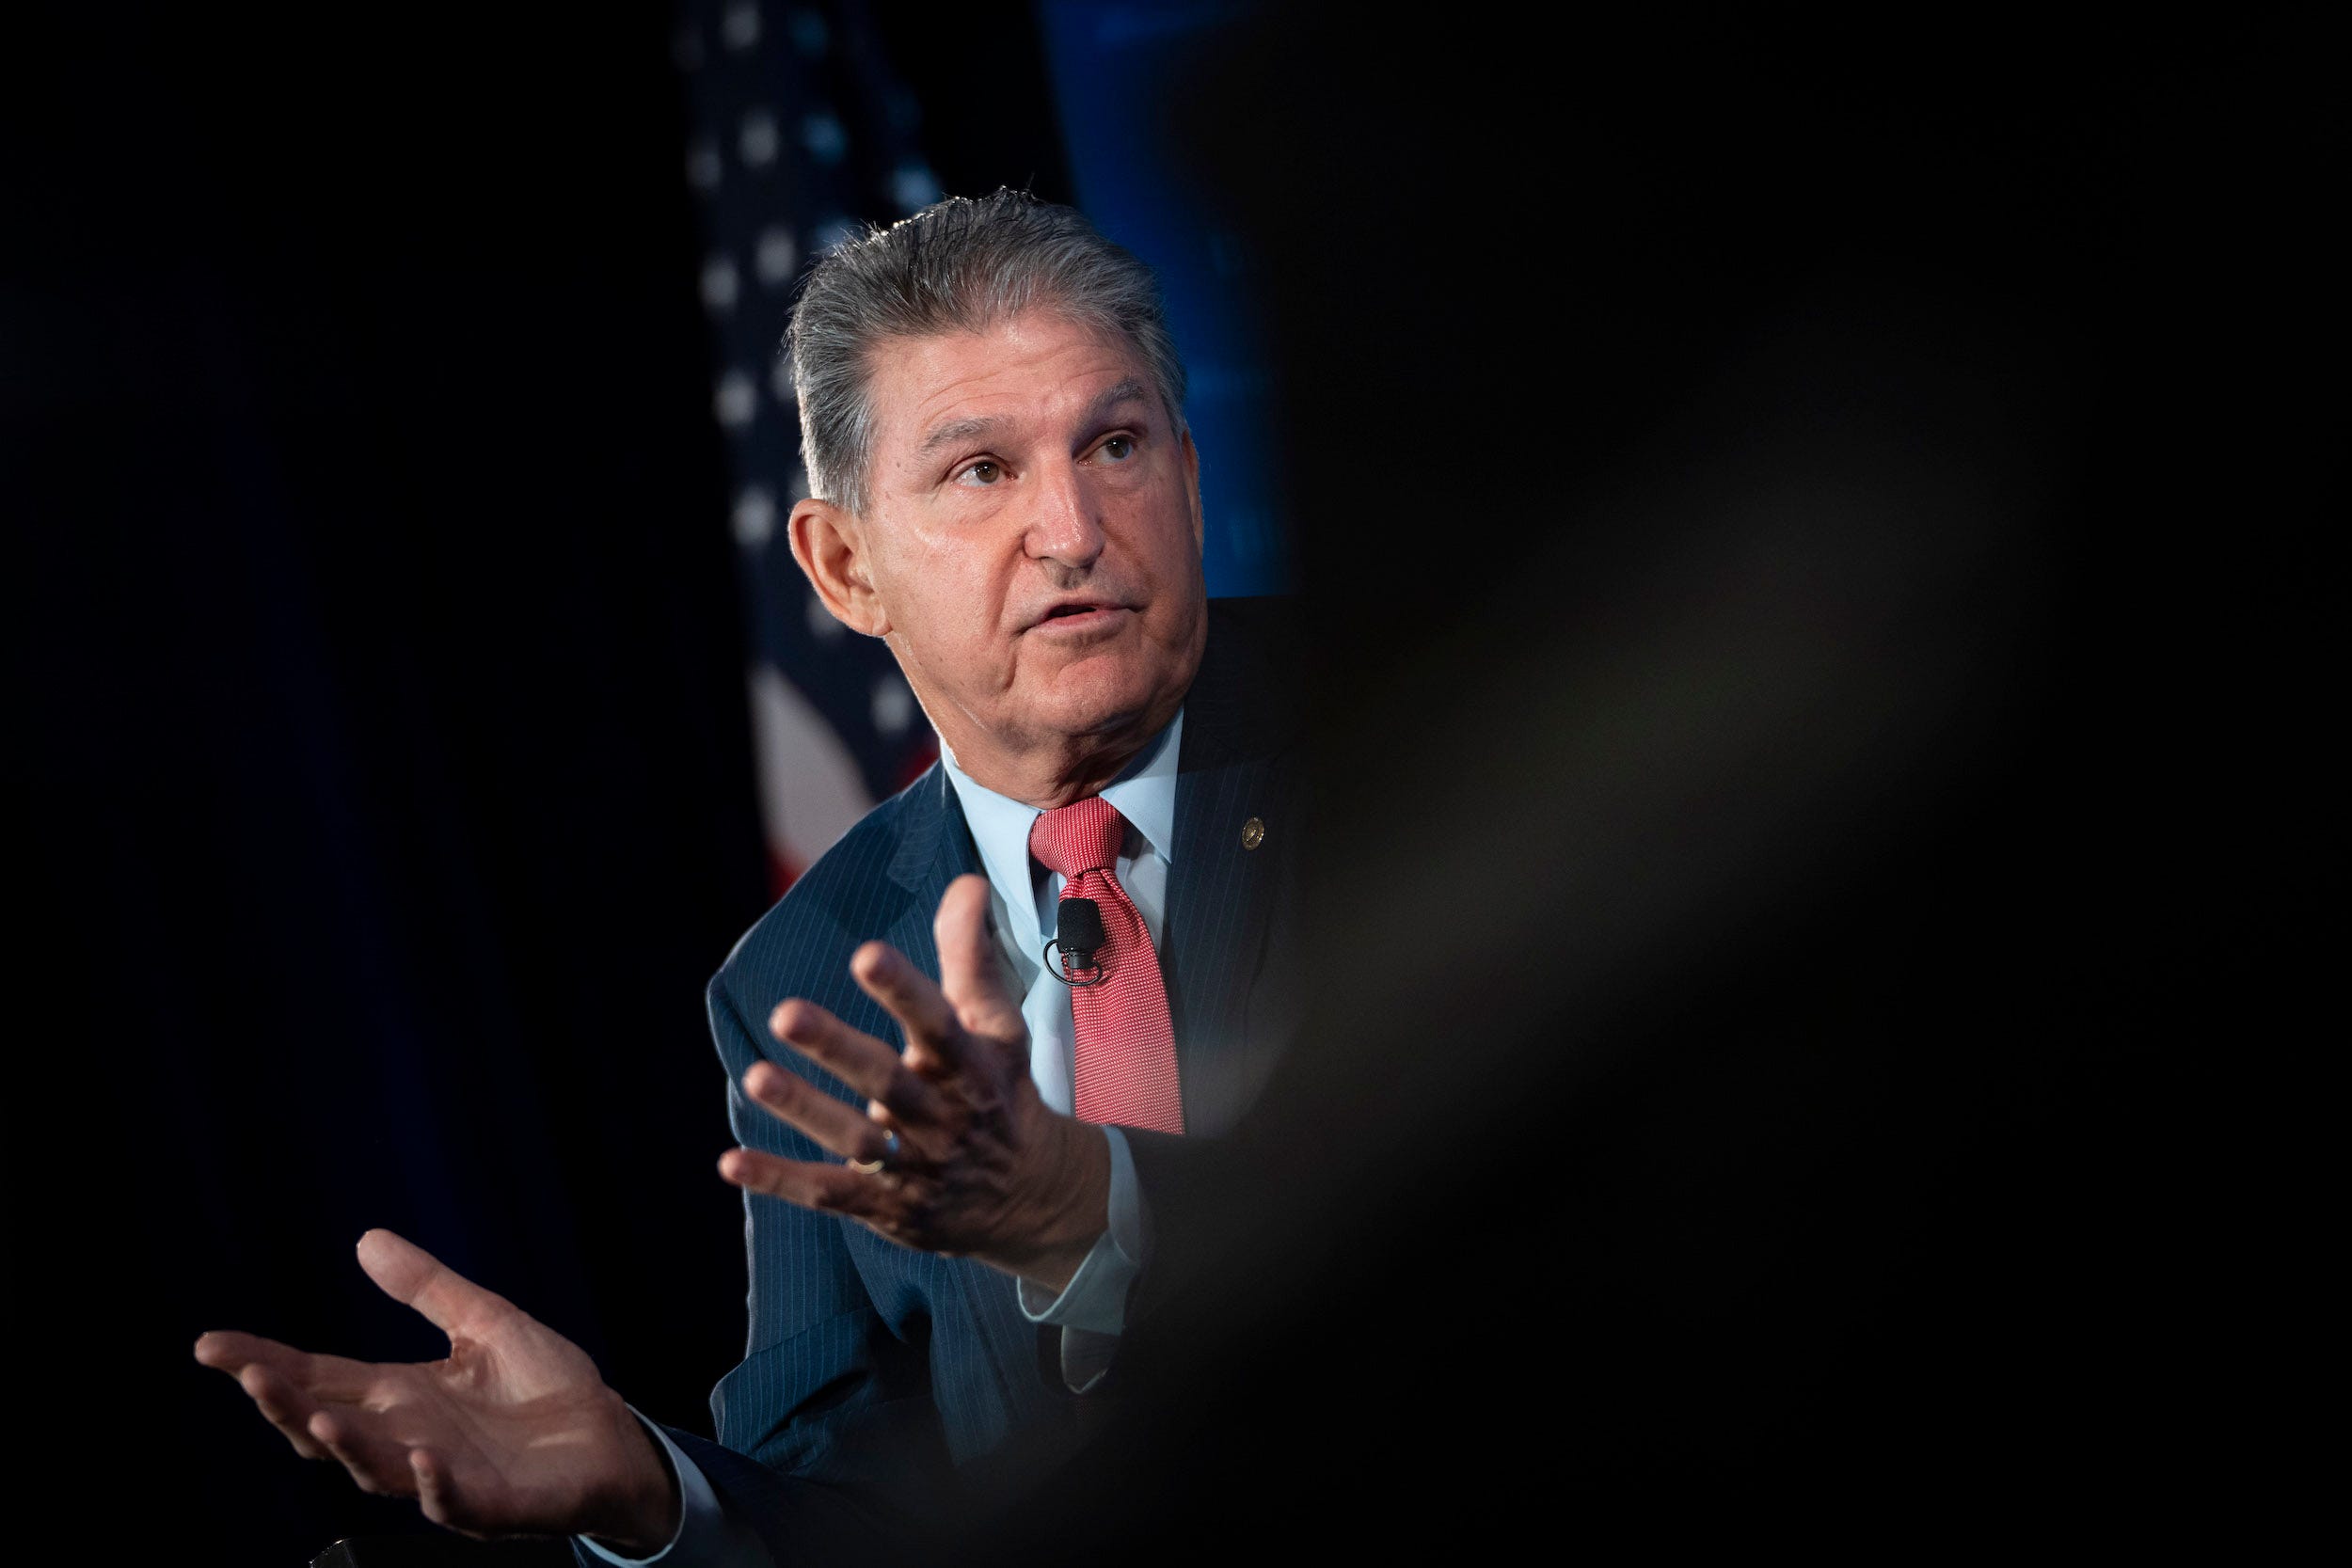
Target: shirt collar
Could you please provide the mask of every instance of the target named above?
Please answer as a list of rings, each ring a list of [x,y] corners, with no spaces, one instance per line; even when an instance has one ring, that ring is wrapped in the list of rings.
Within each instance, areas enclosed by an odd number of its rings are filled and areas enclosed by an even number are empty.
[[[1041,811],[989,789],[964,772],[943,739],[940,757],[961,804],[990,880],[1012,908],[1026,903],[1034,884],[1027,839]],[[1184,714],[1182,708],[1101,795],[1139,832],[1152,849],[1171,865],[1175,801]]]

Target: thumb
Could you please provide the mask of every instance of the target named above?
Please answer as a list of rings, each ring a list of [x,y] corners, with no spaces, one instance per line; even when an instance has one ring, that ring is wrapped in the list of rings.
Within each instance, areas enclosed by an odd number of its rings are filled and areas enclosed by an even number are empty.
[[[505,1299],[469,1281],[421,1248],[388,1229],[374,1228],[362,1235],[357,1247],[360,1266],[385,1293],[415,1309],[452,1338],[477,1336],[487,1320],[514,1309]]]
[[[1005,971],[990,911],[990,883],[980,875],[967,874],[953,880],[943,897],[933,929],[939,958],[942,990],[967,1032],[1001,1042],[1025,1039],[1025,1026]]]

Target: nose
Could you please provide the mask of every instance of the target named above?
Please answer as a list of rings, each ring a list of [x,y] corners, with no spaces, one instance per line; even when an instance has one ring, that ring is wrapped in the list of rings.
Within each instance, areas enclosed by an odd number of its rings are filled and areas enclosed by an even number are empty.
[[[1097,502],[1075,462],[1066,461],[1047,466],[1039,475],[1025,546],[1029,556],[1082,569],[1089,568],[1104,548],[1106,538]]]

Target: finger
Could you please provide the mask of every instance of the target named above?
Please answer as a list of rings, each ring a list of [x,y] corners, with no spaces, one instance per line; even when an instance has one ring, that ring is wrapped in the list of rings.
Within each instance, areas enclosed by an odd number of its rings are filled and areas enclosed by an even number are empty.
[[[755,1103],[803,1132],[825,1148],[845,1158],[870,1161],[882,1157],[888,1142],[888,1132],[865,1115],[770,1062],[755,1062],[743,1078],[744,1092]]]
[[[335,1411],[318,1410],[309,1418],[309,1433],[343,1465],[362,1491],[382,1495],[414,1496],[415,1484],[406,1448],[379,1430],[365,1414],[346,1408]]]
[[[478,1336],[489,1320],[515,1310],[505,1299],[469,1281],[411,1243],[389,1230],[379,1228],[367,1231],[358,1241],[358,1253],[360,1265],[387,1294],[418,1311],[452,1338]]]
[[[195,1358],[201,1364],[235,1376],[248,1366],[259,1365],[299,1387],[310,1398],[330,1402],[350,1402],[364,1400],[384,1369],[342,1357],[306,1353],[266,1338],[230,1331],[212,1331],[200,1337],[195,1346]]]
[[[434,1523],[452,1529],[465,1529],[464,1515],[454,1479],[444,1462],[426,1449],[417,1448],[407,1451],[411,1481],[422,1513]]]
[[[884,943],[874,942],[864,944],[851,958],[851,973],[862,988],[898,1020],[906,1035],[910,1054],[918,1066],[934,1065],[936,1070],[956,1071],[965,1065],[964,1032],[953,1007],[938,985],[899,952]]]
[[[743,1189],[823,1212],[841,1214],[870,1223],[884,1221],[898,1208],[892,1183],[831,1164],[791,1161],[761,1151],[738,1147],[721,1157],[719,1167],[723,1178]]]
[[[936,1119],[944,1108],[938,1091],[906,1068],[896,1052],[873,1037],[850,1026],[820,1006],[798,998],[781,1004],[771,1017],[771,1030],[778,1039],[828,1069],[860,1095],[884,1104],[907,1121],[923,1122]]]
[[[1000,945],[992,927],[989,881],[977,874],[966,874],[951,882],[940,904],[933,929],[940,960],[942,991],[966,1032],[987,1038],[1007,1041],[1025,1038],[1025,1027],[1019,1006],[1007,982]]]
[[[246,1367],[236,1376],[241,1387],[265,1418],[283,1434],[302,1458],[317,1460],[328,1457],[326,1449],[310,1433],[307,1423],[318,1408],[300,1390],[258,1363]]]

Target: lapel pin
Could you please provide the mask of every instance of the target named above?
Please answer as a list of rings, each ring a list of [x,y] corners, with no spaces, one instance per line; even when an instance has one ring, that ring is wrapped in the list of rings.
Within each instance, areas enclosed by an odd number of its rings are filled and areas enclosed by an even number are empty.
[[[1264,838],[1265,827],[1262,819],[1252,816],[1244,824],[1241,834],[1241,841],[1245,850],[1253,850],[1259,847]]]

